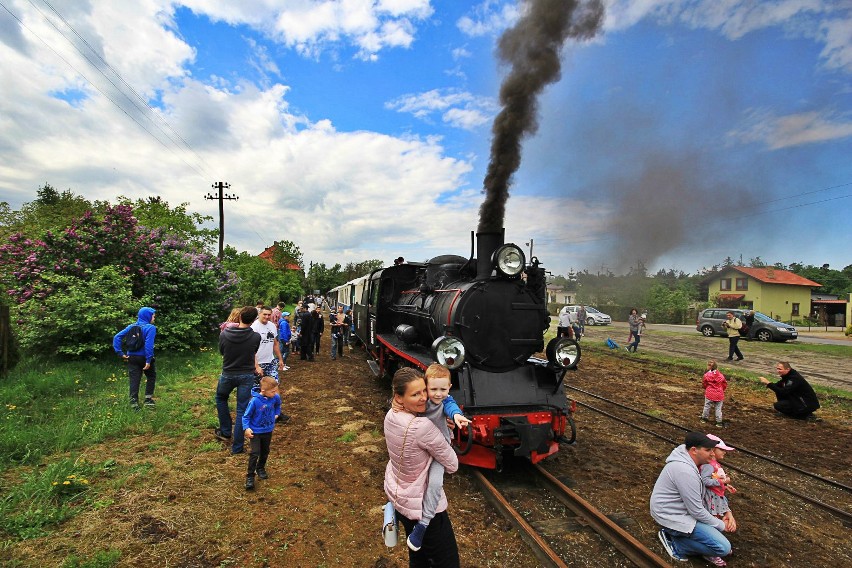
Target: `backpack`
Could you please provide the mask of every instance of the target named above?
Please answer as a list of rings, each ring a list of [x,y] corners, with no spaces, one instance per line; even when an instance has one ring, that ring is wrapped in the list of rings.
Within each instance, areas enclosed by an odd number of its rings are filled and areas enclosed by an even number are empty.
[[[615,342],[610,338],[608,338],[605,343],[611,349],[618,349],[618,346],[616,342]]]
[[[121,342],[122,350],[126,353],[134,351],[141,351],[144,347],[144,338],[141,326],[137,325],[133,325],[128,330],[126,334],[122,337]]]

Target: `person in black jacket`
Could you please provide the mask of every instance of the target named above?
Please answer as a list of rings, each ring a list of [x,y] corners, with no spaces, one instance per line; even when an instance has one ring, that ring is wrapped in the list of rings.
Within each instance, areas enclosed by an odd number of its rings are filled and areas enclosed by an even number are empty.
[[[307,305],[303,303],[299,317],[300,325],[300,360],[314,360],[314,354],[313,350],[314,342],[314,337],[313,333],[314,327],[314,315],[308,310]]]
[[[320,353],[321,342],[321,338],[324,331],[324,322],[320,306],[315,307],[313,324],[314,348],[315,353]]]
[[[783,415],[798,419],[816,420],[812,413],[821,406],[812,387],[796,370],[792,369],[789,362],[781,361],[776,364],[776,371],[780,378],[779,382],[773,383],[763,376],[759,377],[761,383],[774,392],[777,398],[774,408]]]

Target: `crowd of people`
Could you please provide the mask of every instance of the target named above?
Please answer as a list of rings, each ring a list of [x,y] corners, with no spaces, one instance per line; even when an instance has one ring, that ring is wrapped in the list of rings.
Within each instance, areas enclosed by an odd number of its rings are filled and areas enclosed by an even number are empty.
[[[435,362],[424,373],[406,366],[395,373],[392,383],[392,403],[383,423],[389,458],[383,486],[397,518],[406,530],[410,566],[459,566],[458,548],[447,510],[447,499],[443,489],[443,474],[456,472],[459,462],[452,447],[449,427],[464,427],[470,422],[449,394],[451,374],[447,368]],[[271,308],[262,303],[234,309],[220,326],[219,349],[223,361],[215,397],[219,425],[214,435],[230,444],[231,454],[244,454],[247,439],[250,446],[245,485],[246,491],[255,489],[255,478],[268,479],[266,468],[274,426],[287,423],[290,417],[284,413],[278,387],[281,374],[291,369],[287,364],[290,353],[298,353],[301,360],[312,361],[320,351],[326,326],[322,313],[324,299],[309,296],[297,303],[294,322],[282,302]],[[716,435],[689,431],[683,442],[672,451],[654,485],[650,501],[650,514],[661,527],[657,535],[666,552],[677,561],[697,554],[716,566],[725,566],[732,547],[724,533],[734,533],[738,528],[727,495],[737,493],[721,463],[733,448]],[[156,378],[154,347],[157,332],[154,308],[141,307],[136,320],[113,336],[113,349],[127,364],[130,406],[138,410],[142,375],[146,377],[143,406],[153,407]],[[779,361],[775,368],[780,380],[773,382],[762,376],[759,381],[776,395],[774,406],[779,415],[811,421],[820,405],[814,390],[789,362]],[[728,381],[711,359],[702,378],[704,405],[700,420],[708,422],[712,414],[717,426],[724,425],[722,412]],[[351,351],[352,313],[345,306],[331,308],[328,318],[331,360],[344,356],[344,349]],[[557,335],[582,338],[584,313],[560,311]],[[645,316],[632,309],[629,318],[628,350],[637,351],[645,326]],[[731,337],[729,358],[743,358],[736,344],[741,331],[751,326],[730,314],[725,324]],[[236,390],[236,418],[229,411],[229,397]]]

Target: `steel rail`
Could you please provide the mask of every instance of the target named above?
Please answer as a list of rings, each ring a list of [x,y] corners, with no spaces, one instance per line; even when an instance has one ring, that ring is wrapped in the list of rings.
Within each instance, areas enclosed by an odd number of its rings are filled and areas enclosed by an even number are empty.
[[[778,484],[772,481],[726,462],[725,468],[739,472],[745,475],[803,500],[836,516],[842,520],[845,526],[852,527],[852,513],[825,503],[809,496],[784,486]],[[610,418],[616,421],[675,445],[679,444],[679,442],[618,417],[581,401],[576,401],[577,404]]]
[[[606,516],[599,510],[566,486],[555,477],[536,463],[532,468],[541,478],[550,490],[562,503],[585,521],[598,534],[611,544],[628,559],[641,568],[667,568],[669,564]]]
[[[530,547],[538,559],[546,566],[552,568],[568,568],[568,566],[536,531],[489,481],[485,477],[479,469],[473,469],[472,473],[475,480],[480,484],[487,499],[509,520],[521,531],[521,536]]]
[[[852,487],[827,478],[820,475],[780,461],[765,455],[750,450],[739,445],[735,448],[740,452],[767,461],[776,465],[796,472],[845,491],[852,492]],[[566,389],[570,389],[609,403],[622,408],[649,418],[686,431],[690,431],[690,429],[681,425],[650,414],[623,404],[579,388],[565,385]]]

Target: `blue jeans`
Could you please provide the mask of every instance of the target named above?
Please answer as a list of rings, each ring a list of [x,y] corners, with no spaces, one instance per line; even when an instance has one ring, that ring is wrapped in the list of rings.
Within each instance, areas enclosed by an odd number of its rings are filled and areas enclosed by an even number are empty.
[[[331,333],[331,349],[330,353],[331,359],[336,359],[338,352],[338,346],[342,352],[342,336],[337,333]]]
[[[232,437],[232,453],[241,453],[244,449],[244,431],[242,425],[242,417],[251,398],[251,392],[255,377],[254,373],[249,374],[221,375],[217,386],[215,398],[221,433],[226,435],[233,430]],[[236,388],[236,423],[232,422],[228,401],[230,394]]]
[[[290,352],[290,345],[288,341],[279,341],[279,346],[283,361],[286,366],[288,356]]]
[[[713,556],[725,557],[731,553],[731,543],[718,529],[698,521],[692,533],[685,533],[667,528],[663,529],[670,537],[674,546],[674,552],[682,558],[690,555]]]

